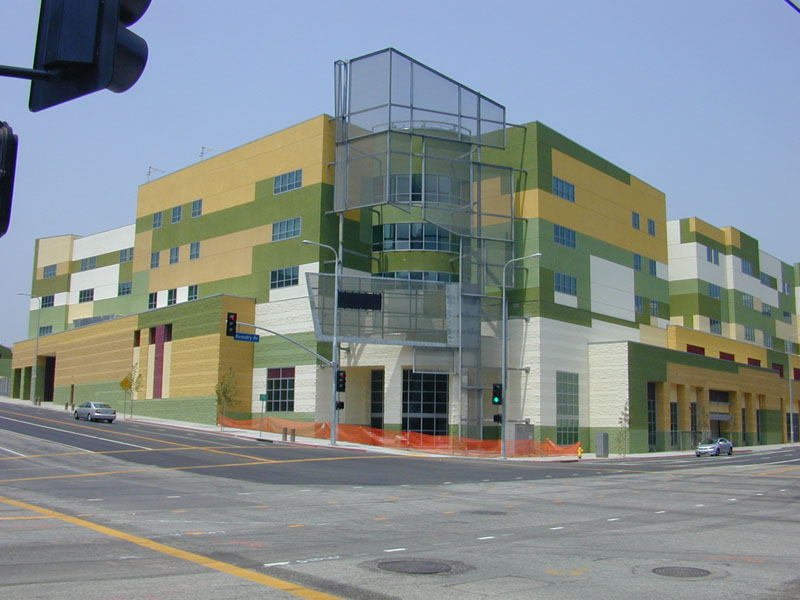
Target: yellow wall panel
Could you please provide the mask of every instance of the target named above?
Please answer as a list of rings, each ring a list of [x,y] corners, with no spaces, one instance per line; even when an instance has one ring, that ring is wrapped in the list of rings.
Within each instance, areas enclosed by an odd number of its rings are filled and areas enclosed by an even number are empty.
[[[172,341],[170,379],[170,393],[171,397],[213,396],[218,374],[220,336],[216,334]]]
[[[726,245],[741,248],[741,232],[733,227],[723,227],[722,230],[724,234],[725,242]]]
[[[67,235],[41,239],[37,241],[38,247],[38,251],[36,264],[37,272],[37,278],[41,278],[42,274],[38,271],[46,266],[58,264],[57,274],[63,274],[69,271],[64,268],[64,264],[68,264],[72,259],[72,249],[74,240],[79,236],[71,235]]]
[[[69,305],[67,320],[70,323],[77,319],[88,318],[94,316],[94,311],[93,302],[86,302],[82,303],[74,304]]]
[[[681,351],[686,351],[687,344],[703,347],[705,351],[705,355],[714,358],[719,358],[719,352],[734,354],[736,362],[746,364],[749,357],[760,360],[762,367],[770,367],[767,363],[767,352],[765,348],[751,344],[696,330],[678,326],[670,326],[668,330],[668,338],[669,348]]]
[[[303,168],[303,186],[324,182],[333,183],[333,169],[327,165],[333,160],[333,126],[328,115],[322,115],[197,163],[191,166],[140,186],[137,210],[137,218],[202,198],[204,215],[254,200],[254,182]]]
[[[152,247],[152,230],[148,230],[135,234],[135,248],[132,268],[133,272],[140,272],[150,269],[150,253],[149,251]],[[146,249],[148,251],[141,251]]]
[[[695,217],[689,218],[689,230],[695,232],[704,236],[721,244],[726,244],[726,238],[724,232],[720,229],[702,220]]]

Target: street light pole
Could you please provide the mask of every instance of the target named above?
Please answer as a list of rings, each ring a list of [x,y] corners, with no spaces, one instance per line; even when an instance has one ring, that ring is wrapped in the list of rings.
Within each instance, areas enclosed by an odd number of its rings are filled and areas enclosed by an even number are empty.
[[[502,382],[501,425],[501,458],[506,459],[506,407],[508,398],[507,381],[507,335],[508,313],[506,290],[506,274],[508,265],[515,262],[527,259],[541,257],[541,253],[537,252],[529,255],[510,259],[504,265],[502,279]]]
[[[338,325],[338,306],[339,272],[341,267],[340,256],[336,249],[329,245],[310,240],[302,240],[302,243],[316,245],[329,250],[334,254],[335,258],[334,287],[334,301],[333,308],[334,312],[333,323],[333,342],[331,367],[332,371],[331,380],[332,380],[331,421],[331,445],[335,447],[337,440],[338,418],[337,401],[338,403],[337,381],[336,374],[339,369]]]
[[[791,359],[792,352],[787,352],[789,389],[789,399],[790,403],[789,412],[790,417],[789,422],[789,430],[790,428],[789,436],[791,444],[795,442],[794,429],[793,396],[793,371]],[[800,334],[791,334],[787,340],[791,343],[792,338],[797,338]]]
[[[40,321],[42,306],[41,297],[35,297],[38,301],[37,320],[35,343],[35,352],[32,369],[31,390],[31,399],[33,404],[36,404],[36,375],[38,363],[38,350],[40,326]],[[22,296],[26,296],[32,299],[34,298],[31,294],[23,293],[16,293]]]

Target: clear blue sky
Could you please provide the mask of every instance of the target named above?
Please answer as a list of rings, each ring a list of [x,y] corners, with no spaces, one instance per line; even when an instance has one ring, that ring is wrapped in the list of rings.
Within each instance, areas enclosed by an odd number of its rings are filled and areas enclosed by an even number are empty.
[[[392,46],[505,105],[509,122],[541,121],[666,193],[669,219],[696,216],[718,226],[732,225],[760,240],[762,249],[789,263],[800,261],[796,238],[800,195],[800,14],[783,0],[543,0],[476,2],[471,0],[295,2],[256,0],[156,0],[133,30],[147,40],[151,54],[144,74],[132,89],[120,95],[104,91],[34,114],[27,112],[29,82],[0,76],[0,120],[9,121],[20,140],[11,228],[0,241],[0,343],[9,345],[26,337],[28,300],[16,292],[30,292],[34,239],[63,234],[88,235],[134,222],[137,187],[146,181],[149,166],[169,173],[198,161],[202,145],[223,151],[333,109],[333,62]],[[2,0],[3,33],[0,37],[0,64],[31,67],[40,5],[34,0]]]

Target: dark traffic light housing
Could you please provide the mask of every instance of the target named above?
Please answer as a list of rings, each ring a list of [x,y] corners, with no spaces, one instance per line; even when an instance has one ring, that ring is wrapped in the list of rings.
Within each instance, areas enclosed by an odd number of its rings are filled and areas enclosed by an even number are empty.
[[[18,141],[18,137],[13,132],[12,128],[6,122],[0,122],[0,238],[7,232],[10,220],[16,162]]]
[[[147,42],[126,28],[141,18],[149,6],[151,0],[42,0],[34,59],[34,69],[50,75],[32,80],[29,107],[32,113],[102,89],[107,89],[118,93],[126,91],[138,80],[146,65],[148,54]]]
[[[502,405],[503,399],[502,395],[503,393],[503,386],[499,383],[495,383],[492,387],[492,404],[497,406]]]
[[[337,370],[335,375],[336,377],[336,392],[342,392],[346,391],[346,370]]]
[[[237,313],[230,312],[227,314],[226,329],[226,335],[232,337],[236,335],[237,323]]]

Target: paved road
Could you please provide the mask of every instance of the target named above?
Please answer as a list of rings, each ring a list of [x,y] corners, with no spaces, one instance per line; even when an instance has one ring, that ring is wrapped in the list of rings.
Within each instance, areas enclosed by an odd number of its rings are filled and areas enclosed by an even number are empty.
[[[706,459],[676,456],[635,460],[563,462],[478,460],[391,455],[337,448],[274,444],[134,422],[107,424],[77,422],[61,412],[0,404],[0,596],[5,600],[40,598],[78,599],[177,598],[476,598],[797,598],[800,479],[800,452],[793,448]],[[394,573],[393,569],[438,572],[429,574]]]

